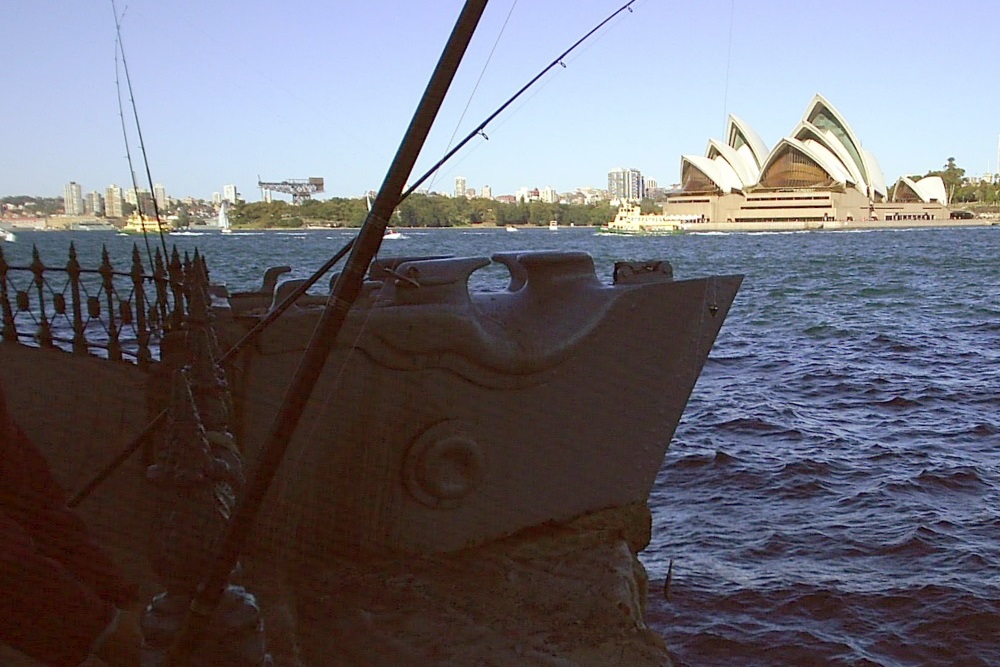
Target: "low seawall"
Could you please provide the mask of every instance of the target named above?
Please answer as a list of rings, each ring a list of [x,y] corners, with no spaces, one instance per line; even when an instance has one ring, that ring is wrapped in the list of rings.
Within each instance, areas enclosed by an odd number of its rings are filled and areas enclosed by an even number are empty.
[[[909,220],[821,221],[778,221],[698,223],[680,223],[681,230],[689,233],[708,232],[781,232],[804,231],[838,231],[884,229],[946,228],[1000,226],[998,220],[980,219],[964,219],[962,220]]]

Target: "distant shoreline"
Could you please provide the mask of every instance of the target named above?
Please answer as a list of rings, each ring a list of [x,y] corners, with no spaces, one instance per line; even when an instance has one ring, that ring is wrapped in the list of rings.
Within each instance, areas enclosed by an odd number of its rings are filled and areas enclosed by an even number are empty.
[[[749,233],[815,231],[851,231],[889,229],[893,230],[916,229],[945,229],[975,227],[1000,227],[1000,219],[957,219],[953,220],[827,221],[787,221],[678,223],[680,228],[673,233]],[[83,233],[120,232],[120,229],[74,229],[67,227],[41,227],[13,224],[11,220],[0,220],[0,228],[9,229],[16,232],[34,231],[43,232],[79,232]],[[360,227],[287,227],[243,228],[233,228],[233,232],[320,232],[360,230]],[[400,231],[449,230],[471,230],[480,229],[503,230],[505,226],[490,224],[444,227],[392,227]],[[175,231],[214,233],[220,229],[213,226],[195,226]],[[515,225],[516,230],[533,230],[550,231],[546,225]],[[574,226],[560,226],[559,231],[577,229],[599,229],[599,226],[578,225]],[[651,236],[662,235],[655,232],[647,233],[618,232],[613,235],[630,236]]]
[[[680,223],[681,231],[685,233],[698,232],[765,232],[788,231],[850,231],[855,230],[951,228],[1000,226],[1000,221],[992,219],[958,219],[954,220],[878,220],[856,221],[771,221],[749,222],[695,223]]]

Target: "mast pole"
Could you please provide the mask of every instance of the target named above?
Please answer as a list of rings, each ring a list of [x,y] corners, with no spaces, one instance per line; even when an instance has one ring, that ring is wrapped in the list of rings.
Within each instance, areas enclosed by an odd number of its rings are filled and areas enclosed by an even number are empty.
[[[345,268],[337,280],[272,425],[253,475],[248,482],[245,495],[236,506],[214,564],[194,599],[183,624],[163,663],[163,667],[185,667],[224,591],[228,578],[238,559],[265,497],[350,308],[358,295],[368,266],[379,249],[388,219],[397,205],[403,189],[484,10],[488,0],[467,0],[446,45],[348,258]]]

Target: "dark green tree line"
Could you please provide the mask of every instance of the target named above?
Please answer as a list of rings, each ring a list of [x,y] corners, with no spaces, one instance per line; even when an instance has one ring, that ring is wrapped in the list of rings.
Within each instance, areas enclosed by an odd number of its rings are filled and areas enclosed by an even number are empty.
[[[389,222],[389,226],[412,227],[458,227],[482,224],[502,226],[511,224],[544,226],[554,219],[561,225],[594,226],[605,224],[613,218],[615,210],[606,202],[594,205],[553,204],[535,201],[531,202],[508,203],[478,198],[453,198],[440,195],[413,194],[401,203]],[[283,201],[238,204],[229,215],[234,226],[255,228],[276,227],[299,227],[310,224],[338,227],[360,227],[367,213],[367,206],[364,199],[333,198],[328,200],[311,200],[297,207]]]

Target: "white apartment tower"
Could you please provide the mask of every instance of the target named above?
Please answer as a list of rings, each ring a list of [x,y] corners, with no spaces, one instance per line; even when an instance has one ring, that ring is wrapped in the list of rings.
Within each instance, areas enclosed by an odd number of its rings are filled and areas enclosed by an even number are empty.
[[[645,197],[645,187],[642,175],[637,169],[629,169],[617,168],[608,173],[608,187],[609,197],[613,200],[639,202]]]
[[[85,208],[89,208],[89,212],[95,215],[102,215],[104,212],[104,200],[100,192],[95,190],[88,194]]]
[[[541,201],[548,203],[558,203],[559,199],[558,194],[554,188],[550,186],[547,186],[540,191],[540,197]]]
[[[465,177],[460,176],[455,178],[455,182],[454,197],[458,198],[462,198],[466,197],[466,181]]]
[[[109,218],[119,218],[123,217],[123,201],[122,190],[116,184],[110,184],[105,191],[105,216]]]
[[[492,188],[488,185],[484,185],[481,190],[480,197],[484,199],[492,199]]]
[[[143,188],[133,187],[129,187],[123,191],[124,200],[133,206],[138,207],[140,199],[147,198],[150,196],[149,191]]]
[[[238,195],[236,185],[232,184],[224,185],[222,199],[232,204],[236,204]]]
[[[66,215],[75,216],[83,215],[84,211],[82,188],[80,184],[71,181],[64,187],[64,208]]]

